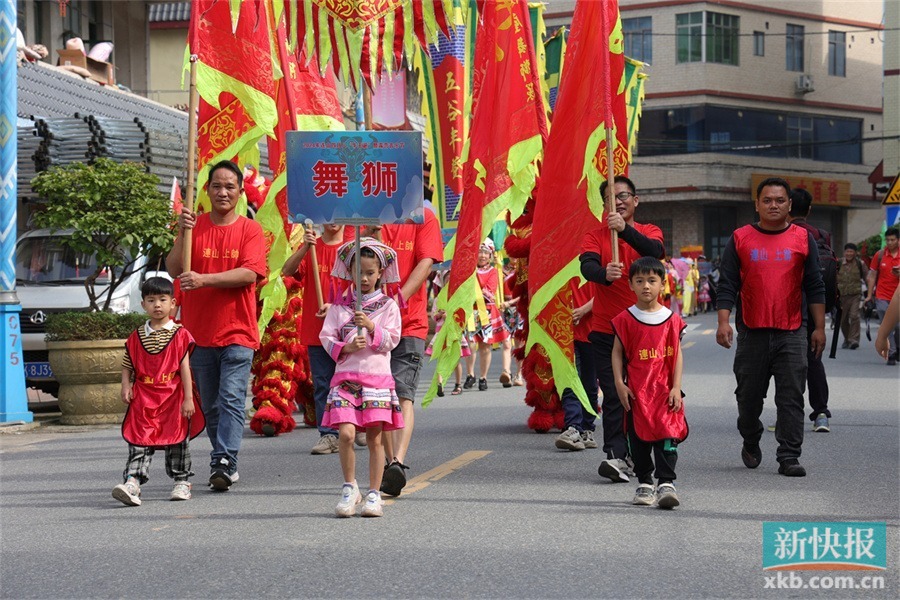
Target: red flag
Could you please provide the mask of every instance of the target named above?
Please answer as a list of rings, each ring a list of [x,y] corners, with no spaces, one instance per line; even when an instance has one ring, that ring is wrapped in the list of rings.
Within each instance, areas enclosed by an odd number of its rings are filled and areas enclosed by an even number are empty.
[[[435,379],[422,404],[426,404],[436,392],[438,373],[446,379],[458,361],[460,337],[475,300],[481,297],[475,273],[479,246],[501,212],[508,209],[516,216],[521,213],[534,185],[536,173],[534,163],[541,151],[547,134],[545,113],[526,2],[522,0],[484,3],[477,35],[473,73],[473,96],[469,154],[464,171],[464,191],[445,309],[448,317],[435,342],[433,357],[439,360]],[[497,115],[504,115],[504,126],[498,126]]]
[[[599,2],[580,0],[576,5],[552,128],[544,158],[540,191],[536,201],[529,266],[530,326],[528,346],[539,343],[547,351],[559,393],[566,388],[575,389],[585,406],[589,405],[574,368],[569,281],[580,274],[578,257],[584,235],[597,226],[604,210],[598,189],[606,174],[606,128],[612,128],[617,136],[614,157],[616,174],[626,173],[628,161],[623,42],[616,0]]]

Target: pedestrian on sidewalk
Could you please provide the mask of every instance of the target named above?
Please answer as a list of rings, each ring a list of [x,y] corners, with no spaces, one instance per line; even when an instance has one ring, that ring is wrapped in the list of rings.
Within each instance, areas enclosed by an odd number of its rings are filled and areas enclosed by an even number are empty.
[[[292,276],[303,282],[303,296],[301,314],[299,343],[307,347],[312,378],[314,386],[314,402],[317,428],[320,436],[310,453],[314,455],[324,455],[338,452],[338,430],[322,426],[322,421],[333,375],[335,370],[335,362],[322,347],[319,336],[329,304],[327,300],[341,293],[344,282],[332,278],[331,273],[339,246],[353,238],[352,229],[341,225],[325,224],[320,238],[312,228],[304,232],[303,242],[285,262],[282,268],[282,275]],[[326,301],[320,309],[318,305],[315,276],[319,278],[319,289],[323,291]],[[312,255],[309,251],[315,247],[317,273],[313,272]]]
[[[225,491],[238,481],[238,457],[245,425],[247,392],[253,355],[260,342],[257,315],[256,284],[267,275],[265,238],[260,224],[236,212],[237,204],[243,192],[243,172],[232,161],[220,161],[210,168],[207,190],[212,206],[211,211],[199,215],[184,208],[179,216],[179,230],[173,248],[166,257],[166,267],[170,276],[178,279],[183,297],[181,312],[182,321],[198,344],[191,356],[191,365],[200,393],[208,435],[212,446],[209,483],[215,490]],[[186,271],[183,262],[184,230],[193,229],[191,270]]]
[[[764,428],[760,418],[770,379],[775,378],[776,429],[778,472],[788,477],[802,477],[807,473],[799,463],[804,431],[804,393],[808,369],[807,356],[810,345],[815,356],[820,356],[825,346],[825,288],[818,262],[818,251],[812,233],[788,221],[791,205],[789,184],[781,178],[767,178],[757,186],[755,206],[759,216],[758,223],[744,226],[736,230],[727,243],[721,261],[717,305],[718,315],[717,344],[730,349],[735,337],[729,319],[734,309],[738,336],[733,368],[737,382],[738,429],[743,439],[741,458],[747,468],[756,469],[762,461],[760,442]],[[806,333],[807,326],[815,329],[809,337]],[[813,317],[808,325],[808,314]]]
[[[642,257],[632,263],[629,270],[629,285],[636,298],[635,304],[615,317],[611,322],[616,335],[612,357],[612,365],[618,395],[626,414],[627,437],[639,485],[631,503],[650,507],[655,502],[660,509],[672,509],[680,504],[674,484],[676,478],[677,446],[688,436],[688,427],[685,419],[681,387],[683,367],[683,358],[680,341],[686,326],[680,317],[659,303],[666,271],[663,263],[653,257]],[[658,485],[652,486],[654,474]]]
[[[877,252],[869,264],[867,302],[875,298],[875,306],[881,320],[884,320],[889,303],[900,282],[900,229],[892,227],[885,230],[885,247]],[[897,365],[900,360],[900,327],[895,326],[888,337],[890,349],[887,364],[891,366]]]
[[[791,206],[790,213],[790,222],[809,231],[817,245],[820,268],[825,286],[827,301],[829,294],[834,294],[832,301],[837,297],[837,263],[831,245],[831,234],[807,223],[813,199],[811,194],[803,188],[795,188],[790,195]],[[821,355],[814,352],[810,338],[812,331],[809,327],[807,333],[808,342],[807,361],[807,382],[810,411],[809,418],[813,423],[813,432],[830,432],[829,419],[833,418],[828,406],[829,390],[826,372]],[[825,261],[830,261],[829,270],[824,269]],[[830,308],[826,300],[826,311]],[[809,320],[813,319],[810,313]]]
[[[124,482],[112,489],[112,497],[131,507],[141,505],[141,486],[148,481],[150,466],[155,450],[164,449],[167,474],[175,481],[169,500],[189,500],[191,496],[191,462],[189,440],[203,431],[205,424],[198,397],[194,393],[189,357],[196,344],[186,329],[171,319],[175,307],[173,282],[161,277],[154,277],[146,280],[142,286],[142,306],[149,318],[145,324],[132,333],[126,341],[122,372],[121,398],[128,407],[122,426],[122,435],[129,447],[129,455],[123,475]]]
[[[623,419],[624,411],[617,394],[612,368],[611,357],[615,338],[611,322],[614,317],[634,303],[634,295],[629,288],[627,277],[622,277],[637,258],[648,255],[661,260],[665,254],[662,231],[655,225],[635,222],[635,213],[639,202],[634,183],[626,176],[616,176],[614,183],[615,212],[606,214],[600,226],[587,234],[582,244],[580,259],[582,275],[593,284],[593,302],[590,339],[594,350],[598,383],[603,395],[601,409],[603,432],[603,449],[607,457],[598,468],[598,473],[614,482],[629,482],[629,475],[634,475],[629,462]],[[612,260],[611,229],[618,232],[618,263]],[[600,187],[601,197],[606,197],[606,181]]]
[[[339,518],[355,515],[356,507],[362,500],[357,484],[354,445],[357,428],[365,428],[369,455],[369,487],[361,514],[365,517],[380,517],[383,513],[383,503],[380,492],[385,460],[382,432],[401,429],[404,424],[390,363],[390,353],[400,341],[401,319],[398,304],[382,291],[382,286],[396,284],[400,281],[396,253],[389,247],[371,238],[362,238],[358,251],[355,242],[347,242],[338,249],[333,272],[334,277],[352,282],[357,259],[361,270],[358,290],[354,285],[349,293],[334,302],[328,309],[320,335],[322,346],[337,364],[323,418],[323,425],[339,430],[339,452],[344,481],[339,502],[334,511]],[[361,309],[356,311],[356,298],[361,298]]]
[[[837,283],[841,317],[840,328],[845,340],[840,348],[854,350],[859,347],[860,333],[860,307],[863,283],[867,277],[869,269],[858,256],[858,247],[852,243],[847,243],[844,247],[843,259],[838,263]]]

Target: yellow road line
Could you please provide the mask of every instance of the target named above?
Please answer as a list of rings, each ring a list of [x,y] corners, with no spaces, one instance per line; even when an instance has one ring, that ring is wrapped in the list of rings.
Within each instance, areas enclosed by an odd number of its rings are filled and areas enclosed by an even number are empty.
[[[681,345],[681,348],[684,349],[688,348],[696,344],[695,343],[694,341],[688,341],[690,342],[686,342]]]
[[[491,453],[491,451],[470,451],[464,453],[456,458],[442,464],[409,480],[401,493],[405,496],[420,490],[475,461],[484,457]],[[385,504],[392,504],[393,500],[389,499],[385,499]]]
[[[705,335],[709,335],[715,333],[716,330],[714,329],[706,329],[701,332],[701,334]]]

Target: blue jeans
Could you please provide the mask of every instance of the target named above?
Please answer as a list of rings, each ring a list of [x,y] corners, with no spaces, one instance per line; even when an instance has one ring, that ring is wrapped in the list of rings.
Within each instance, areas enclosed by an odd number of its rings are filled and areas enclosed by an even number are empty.
[[[900,347],[900,326],[893,329],[888,335],[889,349],[889,357],[892,358],[897,359],[898,355],[898,347]],[[880,320],[883,320],[887,311],[889,305],[889,301],[875,298],[876,308]]]
[[[338,434],[337,430],[321,426],[325,410],[331,383],[336,367],[335,362],[322,346],[308,346],[308,353],[314,388],[314,401],[317,427],[321,436]]]
[[[579,378],[590,402],[595,411],[599,410],[597,398],[598,394],[598,387],[592,343],[575,340],[574,345],[575,363]],[[573,427],[580,432],[586,431],[594,431],[596,417],[587,411],[572,390],[567,388],[564,392],[561,400],[566,428]]]
[[[217,467],[221,459],[225,458],[229,462],[228,471],[232,475],[237,469],[237,456],[240,448],[245,422],[245,413],[247,389],[254,350],[240,345],[231,345],[223,347],[206,347],[196,346],[190,358],[191,367],[196,381],[206,422],[207,432],[212,446],[210,468]]]

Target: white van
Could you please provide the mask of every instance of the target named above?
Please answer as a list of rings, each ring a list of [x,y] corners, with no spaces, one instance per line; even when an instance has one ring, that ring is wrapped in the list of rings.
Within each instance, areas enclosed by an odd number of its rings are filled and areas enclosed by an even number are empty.
[[[45,338],[45,322],[48,315],[60,312],[88,310],[89,302],[84,283],[86,278],[96,270],[95,257],[76,252],[60,243],[61,238],[72,234],[74,230],[57,230],[42,229],[26,232],[16,243],[16,292],[22,308],[20,315],[26,385],[56,395],[58,387],[49,365]],[[134,264],[114,293],[109,309],[119,313],[141,311],[141,286],[146,277],[160,275],[168,278],[161,256],[152,262],[142,255]],[[108,280],[101,275],[96,284],[98,303],[101,307],[106,299]]]

